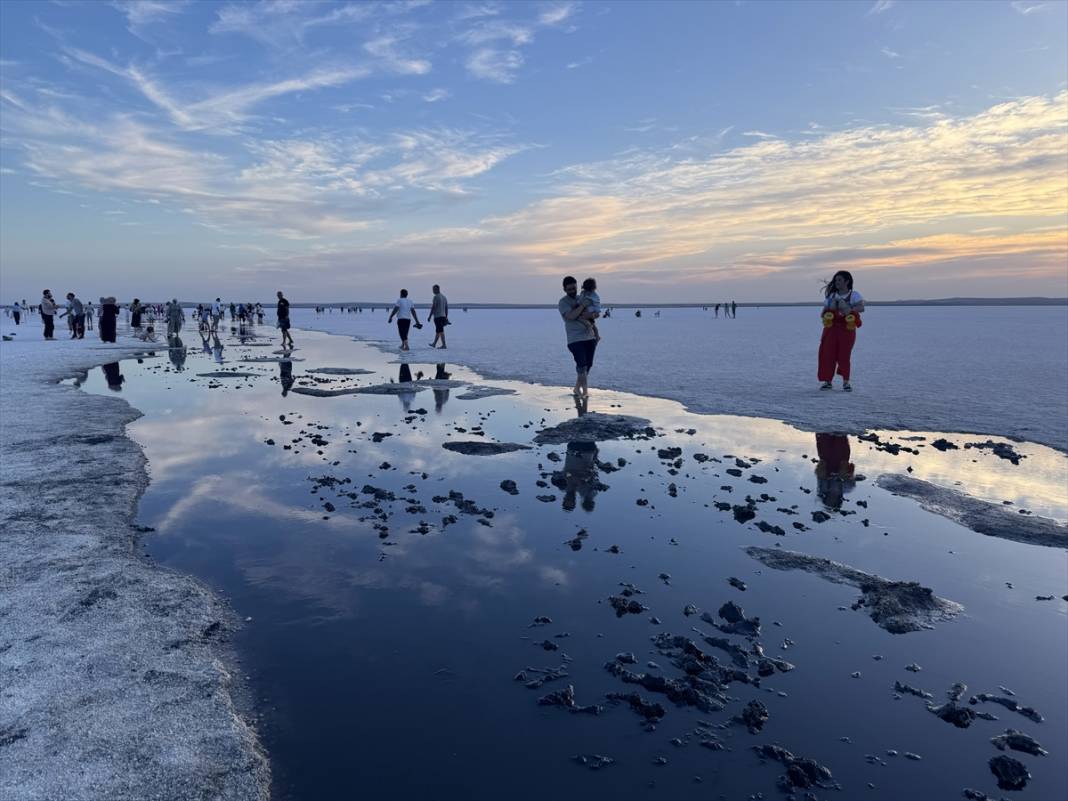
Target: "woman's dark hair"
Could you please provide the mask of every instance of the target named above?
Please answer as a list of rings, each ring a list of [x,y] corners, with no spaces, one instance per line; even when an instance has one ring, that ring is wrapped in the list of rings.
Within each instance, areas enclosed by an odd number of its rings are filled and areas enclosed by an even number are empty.
[[[133,301],[135,303],[139,303],[139,299],[138,298],[134,298]]]
[[[586,278],[582,283],[582,291],[595,291],[597,287],[596,279],[591,278]]]
[[[408,291],[405,289],[401,289],[400,292],[400,297],[405,298],[408,296]]]
[[[830,297],[836,290],[835,284],[838,276],[842,276],[847,286],[848,290],[852,291],[853,287],[853,278],[850,272],[844,270],[840,270],[834,274],[824,287],[825,295],[826,297]]]

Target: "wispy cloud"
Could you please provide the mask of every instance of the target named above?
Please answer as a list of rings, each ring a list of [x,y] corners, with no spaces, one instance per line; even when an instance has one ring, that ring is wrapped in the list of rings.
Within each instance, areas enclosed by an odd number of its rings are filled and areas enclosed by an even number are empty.
[[[480,48],[469,55],[465,63],[467,71],[476,78],[503,84],[509,84],[515,80],[517,72],[525,62],[522,55],[518,50],[499,50],[491,48]]]
[[[166,113],[174,124],[186,130],[225,129],[242,121],[252,108],[268,99],[298,92],[342,85],[369,75],[371,71],[369,67],[345,67],[317,70],[307,74],[270,83],[258,83],[232,88],[192,102],[179,102],[156,80],[134,65],[122,67],[87,51],[66,46],[63,52],[74,61],[103,70],[126,80],[155,106]]]
[[[1052,97],[1029,97],[997,105],[973,116],[941,118],[905,126],[869,126],[820,132],[799,142],[771,138],[697,158],[673,158],[669,152],[636,151],[613,160],[575,165],[555,173],[545,198],[515,211],[484,218],[477,225],[432,230],[362,249],[340,248],[318,254],[324,267],[358,262],[400,264],[426,260],[442,269],[472,270],[475,264],[513,263],[530,274],[578,269],[611,273],[614,283],[661,282],[666,271],[676,282],[703,282],[790,273],[814,276],[838,266],[863,270],[935,269],[939,275],[963,276],[1010,269],[1033,276],[1061,275],[1068,250],[1064,214],[1068,198],[1063,176],[1068,169],[1068,92]]]
[[[456,36],[456,41],[472,48],[464,62],[468,72],[475,78],[505,84],[514,82],[525,60],[520,48],[532,44],[537,31],[556,28],[566,20],[572,17],[577,7],[575,3],[558,3],[545,7],[534,20],[522,21],[500,18],[497,13],[467,17],[472,23]],[[512,7],[525,8],[521,4]],[[576,67],[582,64],[575,62]]]
[[[593,62],[593,57],[586,57],[566,64],[566,69],[571,70],[577,69],[587,65]]]
[[[1024,0],[1013,0],[1010,5],[1016,12],[1026,16],[1039,12],[1047,8],[1047,4],[1043,2],[1027,2]]]
[[[447,89],[443,88],[436,88],[423,94],[422,98],[425,102],[434,103],[444,100],[451,96],[451,92]]]
[[[896,5],[896,0],[876,0],[867,13],[870,15],[875,15],[884,13],[888,11]]]
[[[887,47],[883,47],[880,52],[888,58],[893,59],[897,59],[901,58],[901,54]]]
[[[404,75],[420,75],[428,73],[432,68],[429,60],[403,56],[397,51],[398,37],[391,35],[387,35],[376,38],[364,44],[364,49],[376,58],[387,70]]]

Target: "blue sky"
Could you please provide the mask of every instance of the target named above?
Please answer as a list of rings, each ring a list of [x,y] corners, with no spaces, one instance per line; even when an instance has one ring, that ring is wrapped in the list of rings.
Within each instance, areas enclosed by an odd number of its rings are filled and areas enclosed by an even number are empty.
[[[55,291],[150,296],[263,295],[282,287],[298,300],[391,298],[399,285],[443,284],[454,298],[475,301],[552,300],[563,272],[598,276],[605,300],[797,300],[811,297],[829,272],[849,267],[869,296],[884,298],[1068,293],[1068,4],[1061,2],[906,3],[380,2],[6,2],[0,12],[0,296],[37,297],[42,280]]]

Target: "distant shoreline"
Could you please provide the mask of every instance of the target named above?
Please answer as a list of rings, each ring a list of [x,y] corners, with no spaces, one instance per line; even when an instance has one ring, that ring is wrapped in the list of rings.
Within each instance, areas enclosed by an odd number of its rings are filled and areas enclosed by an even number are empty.
[[[980,307],[994,306],[1037,307],[1057,307],[1068,306],[1068,298],[1032,297],[997,298],[965,298],[895,300],[889,301],[865,300],[867,306],[900,306],[904,307],[927,306],[938,307],[957,306]],[[531,304],[484,302],[452,302],[453,309],[556,309],[556,303]],[[393,301],[352,301],[327,302],[291,302],[291,307],[302,309],[321,307],[326,308],[359,307],[392,308]],[[625,302],[605,304],[608,308],[631,309],[711,308],[717,304],[714,300],[710,303],[639,303]],[[776,307],[811,307],[819,305],[818,301],[770,302],[746,302],[737,302],[738,307],[747,308]],[[180,302],[183,307],[194,307],[199,304],[210,305],[211,301],[184,301]],[[428,308],[430,303],[415,303],[416,308]],[[145,301],[145,303],[164,303],[168,301]],[[263,304],[266,310],[273,300]],[[0,308],[12,308],[9,304]]]

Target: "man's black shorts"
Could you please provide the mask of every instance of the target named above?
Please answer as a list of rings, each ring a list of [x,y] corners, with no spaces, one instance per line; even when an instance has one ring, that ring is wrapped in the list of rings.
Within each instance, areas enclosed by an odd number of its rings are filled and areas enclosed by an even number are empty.
[[[443,333],[444,331],[447,320],[447,317],[434,317],[435,329],[436,333]]]

